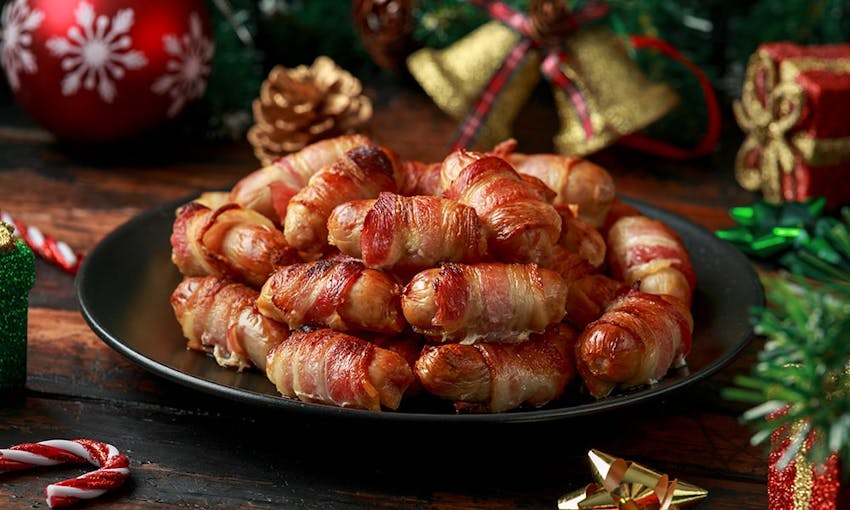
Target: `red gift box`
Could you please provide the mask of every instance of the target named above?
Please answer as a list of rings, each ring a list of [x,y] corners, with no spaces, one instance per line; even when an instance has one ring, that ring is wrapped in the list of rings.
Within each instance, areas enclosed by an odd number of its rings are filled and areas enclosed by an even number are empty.
[[[782,426],[773,433],[769,458],[768,481],[768,492],[769,510],[841,510],[850,508],[850,487],[846,482],[842,483],[841,464],[837,454],[830,455],[822,465],[813,465],[806,459],[806,451],[811,446],[812,434],[809,435],[804,445],[789,463],[783,467],[778,464],[793,439],[785,435],[786,427]],[[790,436],[796,435],[800,430],[796,430]]]
[[[735,171],[738,182],[746,189],[761,192],[767,202],[799,201],[816,196],[825,196],[830,209],[850,203],[850,91],[850,44],[802,46],[784,42],[762,44],[750,59],[741,99],[733,105],[737,122],[747,135],[738,153]]]

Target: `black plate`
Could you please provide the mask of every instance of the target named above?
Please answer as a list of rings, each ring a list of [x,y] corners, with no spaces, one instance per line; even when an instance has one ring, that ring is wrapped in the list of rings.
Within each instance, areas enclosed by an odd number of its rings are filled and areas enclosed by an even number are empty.
[[[138,215],[109,234],[85,258],[76,280],[77,294],[83,315],[93,330],[106,344],[150,372],[196,389],[248,403],[328,416],[420,422],[521,422],[554,420],[582,416],[619,408],[661,396],[705,378],[723,368],[746,346],[752,335],[749,308],[762,305],[764,298],[762,287],[749,260],[730,244],[717,238],[712,232],[677,215],[632,199],[624,199],[649,216],[663,221],[680,234],[691,256],[698,280],[692,308],[695,322],[694,340],[687,367],[670,373],[658,384],[596,401],[582,399],[576,392],[545,408],[493,414],[457,414],[435,402],[413,404],[395,412],[375,412],[306,403],[281,397],[263,374],[257,371],[236,372],[218,366],[212,358],[185,348],[186,343],[169,303],[171,293],[181,278],[170,258],[170,236],[175,207],[186,200],[167,203]]]

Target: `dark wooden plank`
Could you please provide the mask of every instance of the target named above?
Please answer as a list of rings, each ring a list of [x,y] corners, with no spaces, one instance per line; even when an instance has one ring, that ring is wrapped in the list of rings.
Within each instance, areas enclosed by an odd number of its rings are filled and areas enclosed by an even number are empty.
[[[6,444],[53,438],[91,437],[114,444],[130,456],[133,478],[123,494],[126,499],[170,505],[237,506],[316,508],[332,504],[344,508],[390,508],[400,500],[413,507],[462,508],[541,508],[551,506],[559,495],[590,481],[585,449],[593,447],[641,462],[652,459],[652,467],[707,487],[718,504],[728,497],[726,509],[742,492],[753,500],[763,487],[763,459],[727,436],[731,422],[719,422],[698,413],[690,417],[667,415],[662,408],[654,421],[645,414],[627,414],[571,424],[495,427],[428,429],[302,420],[287,413],[253,411],[225,406],[222,412],[175,410],[159,406],[32,396],[9,400],[0,411],[0,441]],[[0,501],[38,495],[47,475],[29,476],[20,474],[9,480]],[[59,470],[56,478],[75,473]],[[703,435],[704,445],[694,446]]]

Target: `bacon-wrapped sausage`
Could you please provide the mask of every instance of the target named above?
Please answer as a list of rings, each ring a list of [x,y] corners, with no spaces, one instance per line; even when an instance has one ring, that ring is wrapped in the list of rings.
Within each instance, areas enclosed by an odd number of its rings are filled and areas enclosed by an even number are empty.
[[[620,217],[611,227],[608,233],[608,262],[612,276],[620,279],[629,284],[639,284],[640,289],[648,293],[672,295],[682,300],[689,307],[693,291],[696,286],[696,276],[687,251],[676,233],[662,222],[640,215]]]
[[[564,317],[567,285],[556,272],[530,264],[483,263],[472,265],[445,263],[439,268],[429,269],[416,274],[404,288],[401,303],[404,316],[415,331],[436,342],[456,341],[462,343],[489,342],[519,342],[527,340],[531,333],[541,333],[551,324],[559,322]]]
[[[277,267],[300,261],[298,253],[286,243],[284,236],[269,219],[254,211],[231,203],[213,210],[197,202],[191,202],[178,209],[170,240],[172,248],[171,258],[182,274],[188,276],[215,275],[259,287]]]
[[[212,353],[219,365],[241,369],[254,366],[264,371],[266,367],[266,357],[270,350],[289,335],[289,328],[260,314],[255,304],[259,291],[244,285],[213,276],[201,277],[185,277],[172,293],[170,300],[175,316],[181,327],[189,349]]]
[[[509,155],[513,152],[517,144],[516,139],[508,139],[495,146],[492,150],[485,152],[474,151],[463,148],[457,149],[449,153],[439,165],[439,181],[440,192],[445,191],[457,177],[464,168],[475,161],[489,156],[493,156],[507,160]],[[554,191],[550,198],[554,198]]]
[[[628,290],[629,286],[622,282],[600,273],[590,273],[570,281],[566,302],[566,312],[565,321],[582,330],[590,323],[598,319],[615,298]]]
[[[413,333],[411,330],[407,329],[400,334],[396,335],[370,335],[368,340],[377,346],[394,352],[403,357],[407,362],[412,372],[426,340],[420,335]],[[414,381],[410,384],[405,392],[405,396],[410,396],[420,394],[423,390],[422,386],[418,379],[414,376]]]
[[[546,267],[556,272],[570,285],[574,282],[588,275],[598,272],[587,260],[577,253],[566,249],[561,246],[555,246],[553,261]]]
[[[464,167],[445,192],[444,196],[474,208],[479,217],[489,230],[488,248],[495,259],[506,262],[531,262],[545,265],[551,260],[553,249],[560,235],[562,219],[554,207],[517,174],[505,160],[494,156],[488,156],[476,160]]]
[[[280,269],[271,275],[262,288],[257,303],[260,312],[295,329],[304,325],[313,326],[325,326],[341,331],[364,330],[388,333],[399,333],[405,327],[399,304],[401,287],[387,275],[380,271],[367,268],[359,261],[351,258],[335,258],[295,264]]]
[[[605,240],[600,232],[590,224],[578,217],[574,207],[566,206],[559,206],[555,208],[562,217],[562,226],[559,241],[559,245],[563,247],[569,252],[575,253],[587,261],[594,268],[599,268],[605,261],[607,247]]]
[[[362,135],[347,135],[319,141],[305,147],[299,151],[282,157],[274,162],[247,175],[238,181],[230,192],[230,201],[237,203],[254,210],[273,220],[276,224],[282,224],[289,200],[306,185],[311,177],[322,168],[335,162],[349,150],[370,143],[369,139]]]
[[[439,179],[437,186],[439,193],[445,193],[465,168],[476,161],[489,157],[496,157],[510,164],[506,159],[513,140],[509,140],[496,147],[493,151],[485,153],[463,149],[458,149],[449,154],[439,165],[438,178],[431,176],[430,179]],[[549,188],[545,182],[532,175],[518,173],[519,180],[525,184],[527,191],[540,200],[551,203],[556,199],[556,192]],[[435,171],[429,168],[431,172]]]
[[[578,340],[577,353],[578,372],[591,395],[598,398],[606,396],[615,388],[628,388],[646,384],[653,384],[662,378],[671,367],[680,366],[684,363],[684,358],[690,351],[693,327],[693,320],[689,309],[678,299],[663,295],[650,294],[633,288],[610,303],[601,317],[587,326]]]
[[[400,166],[399,187],[399,194],[406,196],[426,195],[437,196],[442,193],[440,182],[440,173],[441,163],[425,163],[417,161],[403,161]]]
[[[317,254],[326,249],[328,236],[327,221],[332,211],[336,206],[352,200],[374,198],[382,191],[396,191],[396,185],[392,161],[378,146],[366,145],[350,150],[336,162],[320,170],[312,177],[307,185],[291,198],[286,212],[284,231],[287,242],[292,246],[305,252]]]
[[[319,329],[311,332],[295,331],[269,353],[266,374],[282,395],[310,402],[377,411],[383,408],[397,409],[406,390],[415,378],[406,360],[395,352],[378,347],[367,341],[348,334],[328,329]]]
[[[367,267],[390,270],[394,269],[406,273],[415,272],[432,267],[443,261],[476,262],[482,259],[486,252],[486,233],[474,209],[452,200],[429,196],[406,197],[383,191],[378,199],[348,202],[337,207],[328,219],[329,242],[345,254],[361,258]]]
[[[616,189],[611,175],[603,168],[582,158],[552,154],[530,154],[513,153],[506,157],[519,173],[536,177],[556,192],[555,205],[577,205],[580,218],[597,228],[603,225],[608,210],[616,195]]]
[[[226,191],[207,191],[199,194],[192,202],[195,202],[214,210],[228,203],[233,203],[230,199],[230,192]]]
[[[559,398],[576,373],[574,351],[577,333],[567,325],[560,324],[550,327],[543,335],[535,335],[527,341],[517,344],[494,343],[466,345],[453,343],[436,346],[426,346],[415,365],[415,373],[425,389],[441,398],[454,401],[457,410],[476,412],[502,412],[523,406],[538,407]]]

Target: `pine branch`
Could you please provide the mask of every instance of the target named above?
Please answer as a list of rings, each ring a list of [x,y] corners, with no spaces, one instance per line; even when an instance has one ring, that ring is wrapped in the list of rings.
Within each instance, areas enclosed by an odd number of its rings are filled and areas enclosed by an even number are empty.
[[[756,404],[741,416],[741,421],[754,427],[753,444],[760,444],[775,436],[792,440],[780,463],[790,461],[806,443],[805,439],[811,436],[812,440],[804,453],[812,464],[820,465],[833,453],[838,453],[845,464],[850,462],[850,295],[829,285],[814,283],[786,273],[762,276],[769,306],[752,310],[755,331],[767,340],[750,375],[736,377],[734,386],[723,391],[726,399]]]

